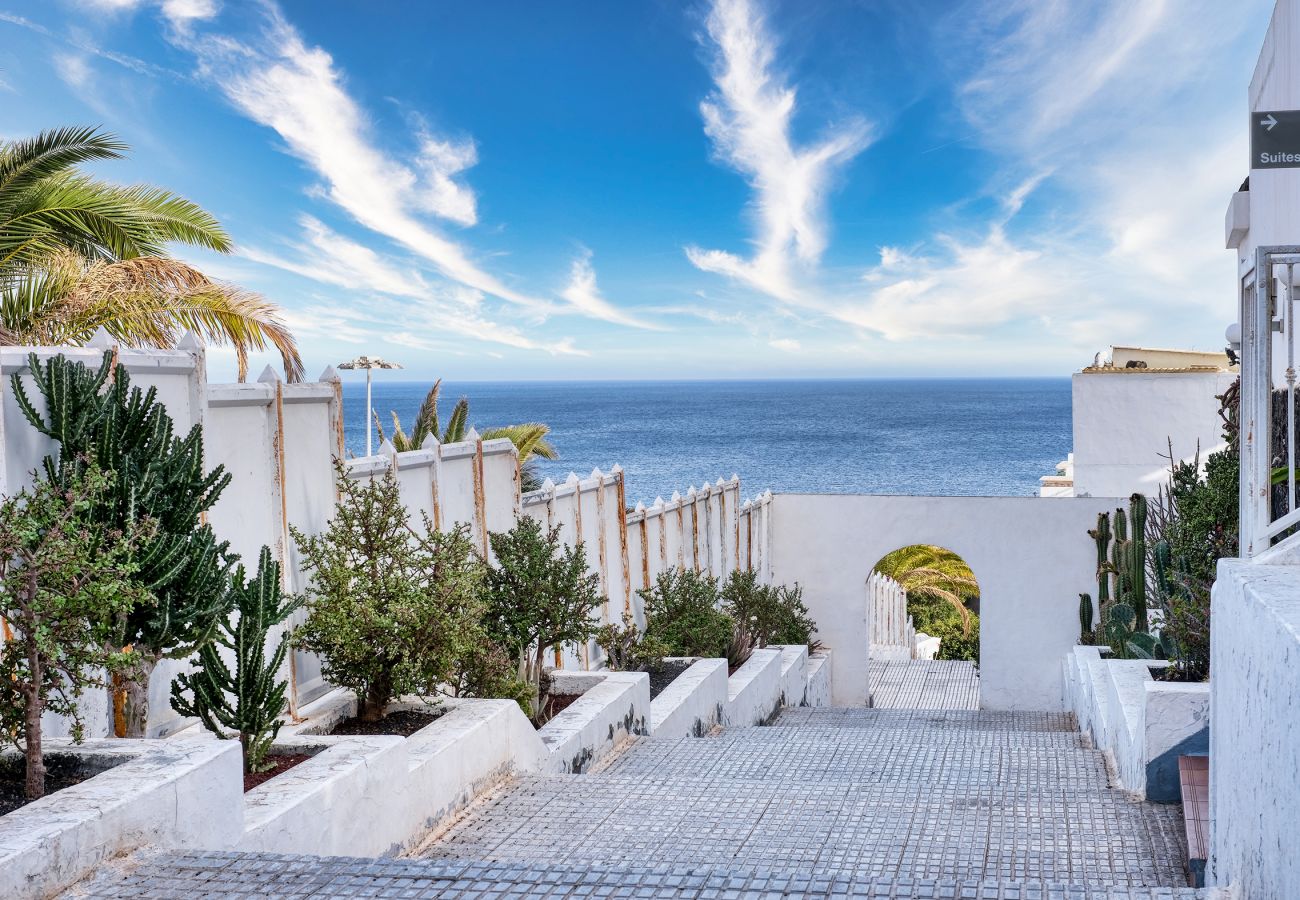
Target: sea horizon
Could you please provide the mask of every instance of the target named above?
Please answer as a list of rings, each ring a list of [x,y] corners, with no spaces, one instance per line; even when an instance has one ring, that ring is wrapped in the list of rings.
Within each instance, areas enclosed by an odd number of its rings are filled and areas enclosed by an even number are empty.
[[[986,496],[1028,496],[1071,448],[1070,376],[864,376],[849,378],[789,378],[443,381],[439,411],[444,421],[459,396],[470,398],[470,422],[479,429],[521,422],[546,422],[560,459],[536,461],[538,474],[561,482],[571,470],[582,476],[620,464],[626,473],[628,501],[651,503],[656,498],[739,473],[746,498],[765,491]],[[386,433],[391,432],[391,410],[408,430],[432,381],[380,377],[373,382],[373,406]],[[345,447],[352,456],[364,454],[365,379],[344,377]]]

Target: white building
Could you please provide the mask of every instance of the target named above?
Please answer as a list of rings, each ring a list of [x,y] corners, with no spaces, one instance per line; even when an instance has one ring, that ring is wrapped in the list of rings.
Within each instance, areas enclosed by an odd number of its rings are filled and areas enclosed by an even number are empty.
[[[1073,452],[1058,465],[1056,473],[1040,478],[1040,497],[1125,497],[1137,491],[1152,496],[1167,479],[1171,452],[1176,459],[1185,460],[1223,448],[1219,398],[1238,375],[1225,353],[1116,346],[1072,377]]]

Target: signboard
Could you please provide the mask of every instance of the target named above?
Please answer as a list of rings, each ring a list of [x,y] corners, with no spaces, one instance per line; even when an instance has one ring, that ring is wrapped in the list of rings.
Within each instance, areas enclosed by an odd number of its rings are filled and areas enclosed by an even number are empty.
[[[1251,169],[1288,168],[1300,168],[1300,110],[1258,111],[1251,114]]]

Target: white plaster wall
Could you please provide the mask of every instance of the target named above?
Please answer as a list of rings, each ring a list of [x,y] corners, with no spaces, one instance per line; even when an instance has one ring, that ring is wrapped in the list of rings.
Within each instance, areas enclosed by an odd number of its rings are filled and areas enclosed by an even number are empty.
[[[1218,396],[1228,388],[1237,375],[1228,372],[1135,374],[1125,373],[1075,373],[1072,382],[1073,436],[1073,491],[1075,496],[1125,497],[1137,491],[1152,496],[1167,480],[1170,441],[1176,458],[1191,459],[1199,446],[1202,458],[1223,446]]]
[[[700,659],[694,663],[651,701],[650,737],[675,739],[688,736],[701,737],[723,721],[728,697],[727,661],[723,659]]]
[[[157,742],[116,740],[95,741],[79,746],[55,742],[48,751],[129,760],[107,771],[34,802],[0,818],[0,896],[10,899],[48,897],[89,875],[116,856],[146,846],[224,848],[234,846],[242,829],[242,764],[238,742],[201,740]]]
[[[728,678],[728,699],[724,714],[724,726],[729,727],[744,727],[768,723],[778,713],[782,705],[782,651],[778,648],[766,648],[753,651],[751,658]]]
[[[830,651],[820,651],[809,656],[808,673],[807,706],[816,707],[825,707],[831,705],[831,680],[832,658]]]
[[[780,645],[773,648],[780,650],[782,655],[781,670],[781,702],[783,706],[797,707],[807,705],[809,653],[807,645]]]
[[[1300,896],[1300,855],[1297,851],[1296,819],[1300,804],[1300,588],[1300,567],[1251,564],[1237,560],[1221,560],[1213,592],[1210,763],[1211,860],[1207,866],[1207,883],[1231,886],[1238,896],[1261,900],[1287,900]]]
[[[599,674],[600,682],[589,688],[575,701],[549,721],[538,733],[547,751],[546,771],[560,773],[582,773],[628,738],[648,733],[650,712],[649,677],[644,673],[622,672],[603,672]]]
[[[817,628],[817,636],[836,656],[831,689],[835,705],[865,705],[868,694],[868,632],[865,582],[876,562],[888,552],[915,543],[937,544],[958,553],[969,564],[981,587],[981,704],[988,709],[1062,709],[1061,661],[1078,637],[1078,593],[1094,589],[1096,548],[1087,536],[1098,512],[1115,508],[1118,501],[1104,498],[928,497],[851,495],[777,494],[772,503],[772,578],[776,583],[800,584]]]

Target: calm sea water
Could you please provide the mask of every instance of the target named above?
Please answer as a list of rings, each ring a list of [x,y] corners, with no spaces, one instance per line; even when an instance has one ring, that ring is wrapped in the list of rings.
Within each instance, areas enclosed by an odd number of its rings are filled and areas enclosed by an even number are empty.
[[[775,491],[958,495],[1027,495],[1036,491],[1039,476],[1049,473],[1071,448],[1070,379],[896,379],[749,381],[443,383],[441,415],[445,418],[458,396],[470,398],[471,420],[478,428],[528,421],[549,423],[560,460],[542,463],[542,472],[560,482],[572,469],[582,475],[620,463],[626,469],[629,501],[644,500],[739,472],[745,497],[769,488]],[[374,383],[374,405],[387,429],[393,409],[409,427],[429,384],[380,379]],[[350,453],[364,454],[364,382],[349,378],[344,385],[345,440]]]

